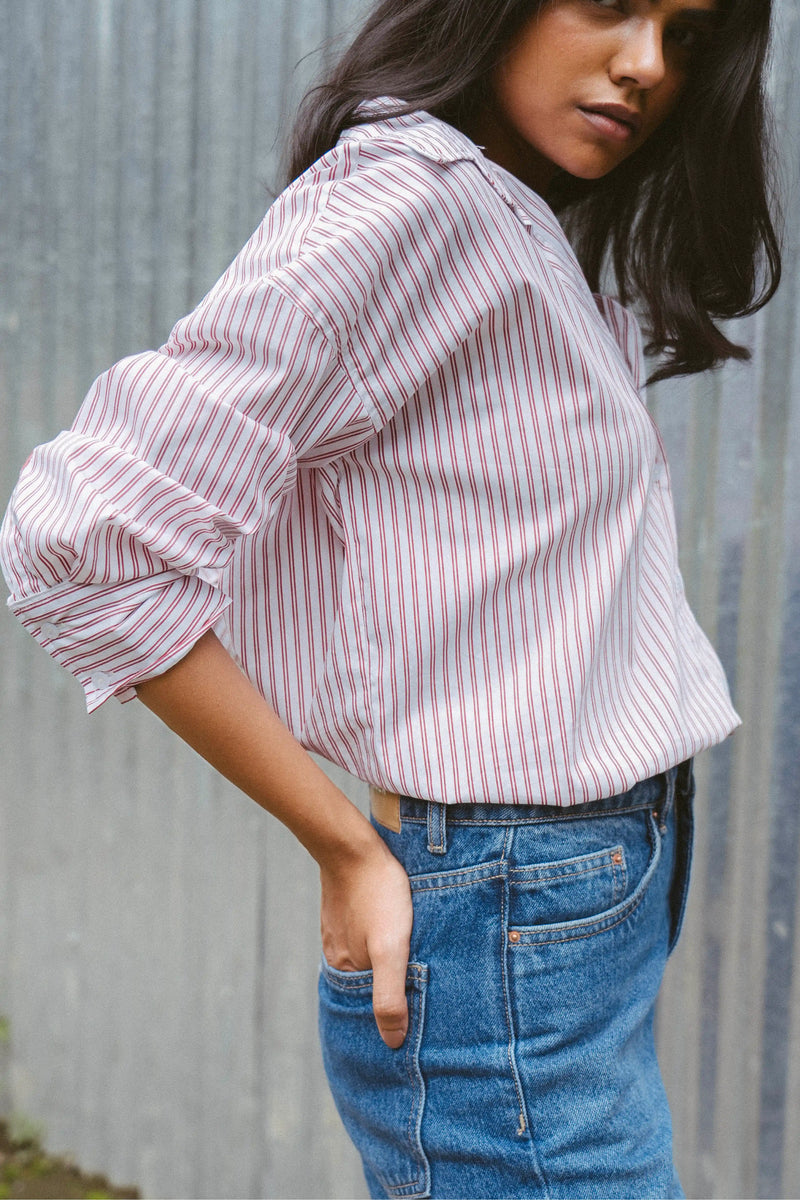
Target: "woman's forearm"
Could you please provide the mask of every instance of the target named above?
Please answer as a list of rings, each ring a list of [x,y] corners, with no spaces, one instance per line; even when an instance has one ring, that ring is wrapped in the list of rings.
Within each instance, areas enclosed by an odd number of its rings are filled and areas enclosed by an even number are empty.
[[[369,823],[304,750],[243,673],[213,633],[204,635],[186,657],[165,673],[136,686],[141,701],[222,774],[286,825],[322,866],[331,867],[357,854],[376,837]]]
[[[141,701],[223,775],[285,824],[319,863],[322,888],[322,947],[331,965],[344,970],[374,969],[373,1005],[380,1034],[391,1047],[402,1044],[407,1026],[405,979],[412,920],[410,889],[406,873],[362,814],[315,763],[235,663],[212,631],[203,636],[185,658],[165,673],[137,685],[136,690]]]

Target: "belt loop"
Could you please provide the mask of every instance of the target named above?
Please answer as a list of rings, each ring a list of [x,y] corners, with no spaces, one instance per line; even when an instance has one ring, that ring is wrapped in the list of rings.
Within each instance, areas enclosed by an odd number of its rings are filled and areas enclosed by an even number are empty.
[[[689,759],[679,765],[677,769],[676,784],[677,794],[683,799],[689,798],[693,796],[694,786],[693,765],[693,759]]]
[[[446,853],[446,804],[429,800],[427,808],[428,849],[430,853],[442,855]]]
[[[678,777],[679,767],[675,766],[666,771],[664,776],[665,782],[665,792],[660,814],[660,828],[662,833],[666,832],[666,822],[673,806],[675,800]]]

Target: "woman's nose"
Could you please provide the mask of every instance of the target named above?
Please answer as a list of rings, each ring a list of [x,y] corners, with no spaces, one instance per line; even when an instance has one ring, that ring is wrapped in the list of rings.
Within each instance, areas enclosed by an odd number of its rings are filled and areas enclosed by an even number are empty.
[[[663,47],[663,31],[659,23],[652,19],[640,17],[626,22],[620,29],[620,42],[609,65],[609,74],[614,83],[632,82],[644,89],[654,88],[665,76],[665,65]]]

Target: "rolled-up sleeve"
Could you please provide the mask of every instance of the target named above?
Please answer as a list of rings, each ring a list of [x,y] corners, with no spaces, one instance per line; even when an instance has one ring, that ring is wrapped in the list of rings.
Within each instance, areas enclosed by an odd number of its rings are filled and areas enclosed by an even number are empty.
[[[0,534],[0,562],[11,592],[8,605],[35,639],[82,683],[90,712],[112,695],[131,699],[135,683],[167,670],[216,622],[230,603],[224,581],[236,539],[254,532],[272,513],[294,481],[298,462],[326,462],[373,434],[375,420],[344,371],[336,345],[272,280],[243,275],[241,262],[233,267],[198,308],[176,326],[164,348],[122,360],[95,381],[71,429],[32,452],[12,496]]]

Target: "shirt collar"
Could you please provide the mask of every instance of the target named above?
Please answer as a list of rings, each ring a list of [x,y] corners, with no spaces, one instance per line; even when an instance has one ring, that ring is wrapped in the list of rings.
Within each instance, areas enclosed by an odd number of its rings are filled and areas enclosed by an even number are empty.
[[[544,224],[563,239],[563,233],[554,213],[543,199],[509,172],[486,157],[479,146],[454,127],[425,111],[419,110],[407,115],[390,116],[348,129],[343,135],[344,140],[366,140],[395,141],[431,160],[443,164],[468,161],[474,164],[493,188],[524,224],[529,226]],[[387,96],[360,103],[358,114],[377,114],[397,108],[402,102]]]
[[[389,116],[347,129],[342,136],[343,140],[357,141],[370,140],[397,144],[440,164],[468,161],[474,164],[495,191],[513,211],[520,221],[532,231],[538,242],[549,246],[571,279],[574,291],[592,308],[596,305],[617,346],[622,352],[639,388],[644,376],[641,361],[641,335],[636,318],[616,301],[601,295],[592,296],[581,268],[557,217],[543,198],[505,169],[486,157],[479,146],[454,127],[425,111],[419,110],[407,115]],[[398,108],[403,102],[391,98],[384,97],[360,103],[358,113],[376,114]]]

